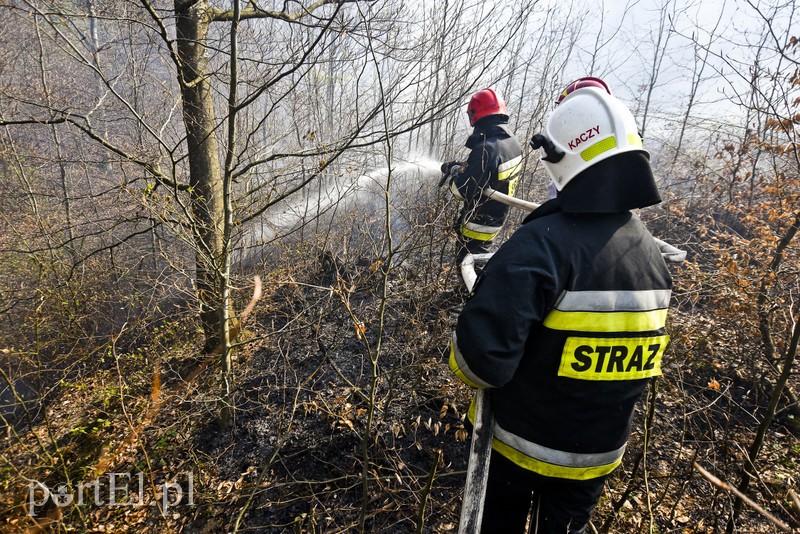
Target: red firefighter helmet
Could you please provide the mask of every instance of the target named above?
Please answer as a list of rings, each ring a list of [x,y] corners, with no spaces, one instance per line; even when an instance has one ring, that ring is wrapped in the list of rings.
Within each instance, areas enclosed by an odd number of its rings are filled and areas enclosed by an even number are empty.
[[[556,105],[560,104],[563,99],[575,90],[588,87],[595,87],[605,91],[610,95],[613,93],[604,80],[596,77],[582,77],[570,83],[559,95],[555,103]]]
[[[506,104],[500,95],[492,89],[488,88],[477,92],[471,98],[467,110],[471,126],[474,126],[478,120],[487,116],[494,115],[502,115],[508,117]]]

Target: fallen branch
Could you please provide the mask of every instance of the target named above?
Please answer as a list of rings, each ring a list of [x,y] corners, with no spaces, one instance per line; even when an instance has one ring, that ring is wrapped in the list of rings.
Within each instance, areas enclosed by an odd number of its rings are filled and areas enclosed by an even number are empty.
[[[800,519],[800,498],[796,492],[792,489],[789,489],[788,494],[794,506],[795,510],[794,511]]]
[[[424,486],[420,500],[416,532],[420,534],[424,532],[425,520],[425,511],[427,504],[436,475],[438,467],[442,457],[442,450],[438,449],[436,452],[436,456],[434,462],[428,475],[425,487]]]
[[[792,528],[788,525],[768,512],[740,491],[735,487],[719,479],[703,468],[695,461],[692,466],[699,472],[699,474],[713,485],[718,488],[732,493],[767,519],[774,525],[784,532],[792,532]]]

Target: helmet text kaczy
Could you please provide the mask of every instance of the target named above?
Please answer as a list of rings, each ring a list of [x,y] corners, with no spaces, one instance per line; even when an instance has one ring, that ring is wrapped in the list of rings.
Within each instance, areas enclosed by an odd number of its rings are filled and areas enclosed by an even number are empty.
[[[535,149],[542,148],[545,154],[541,161],[559,192],[579,174],[590,167],[617,154],[636,151],[646,155],[634,118],[628,107],[613,95],[605,82],[596,78],[583,78],[571,83],[559,96],[554,110],[548,118],[543,132],[531,139],[531,146]]]
[[[568,143],[569,148],[573,150],[579,145],[600,134],[600,126],[598,125],[588,129],[573,140]]]

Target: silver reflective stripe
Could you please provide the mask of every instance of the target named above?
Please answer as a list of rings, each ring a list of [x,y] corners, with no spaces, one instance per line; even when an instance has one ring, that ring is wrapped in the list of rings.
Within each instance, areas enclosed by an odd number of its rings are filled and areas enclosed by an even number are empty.
[[[476,224],[477,223],[466,222],[463,226],[469,230],[476,232],[489,234],[494,233],[498,233],[502,228],[502,227],[482,225]]]
[[[548,448],[526,440],[505,430],[495,422],[494,427],[494,437],[525,455],[534,459],[556,465],[565,467],[582,468],[602,466],[613,463],[622,458],[627,444],[616,450],[602,453],[572,453]]]
[[[664,290],[645,290],[637,291],[633,290],[607,291],[564,291],[554,307],[561,311],[645,311],[668,308],[670,299],[671,291],[666,289]]]
[[[511,169],[518,165],[522,160],[522,156],[518,156],[508,161],[503,163],[498,166],[498,173],[506,170]]]
[[[523,157],[519,156],[498,166],[498,181],[505,181],[517,176],[521,171],[522,167],[521,163]]]
[[[452,338],[453,358],[454,358],[460,372],[471,382],[475,385],[481,388],[490,388],[495,387],[490,384],[477,377],[473,371],[472,372],[462,355],[458,346],[456,333],[453,331]]]

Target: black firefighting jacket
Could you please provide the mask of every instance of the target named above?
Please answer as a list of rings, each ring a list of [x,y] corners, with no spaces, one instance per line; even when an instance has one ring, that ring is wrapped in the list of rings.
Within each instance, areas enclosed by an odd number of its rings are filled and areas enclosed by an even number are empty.
[[[482,196],[481,191],[488,186],[499,192],[513,196],[522,170],[521,145],[500,118],[489,116],[479,121],[465,144],[471,150],[464,171],[452,177],[449,186],[453,195],[464,203],[456,228],[465,238],[486,241],[493,239],[501,230],[509,211],[509,206]]]
[[[635,404],[645,389],[649,378],[661,374],[661,360],[669,339],[664,329],[671,290],[671,277],[654,240],[640,220],[629,211],[614,213],[562,213],[556,198],[532,213],[491,259],[459,317],[451,345],[450,368],[466,384],[480,388],[494,388],[491,396],[494,415],[494,449],[520,466],[546,476],[574,479],[596,478],[612,471],[622,460]]]

